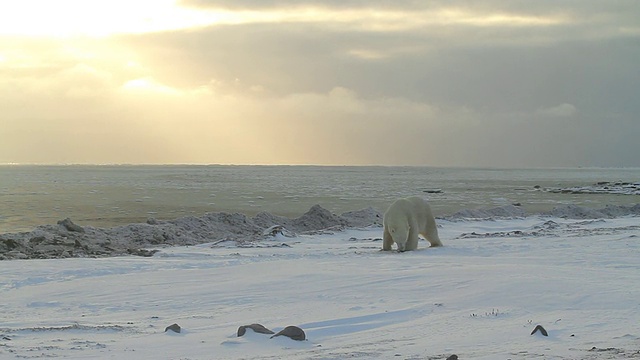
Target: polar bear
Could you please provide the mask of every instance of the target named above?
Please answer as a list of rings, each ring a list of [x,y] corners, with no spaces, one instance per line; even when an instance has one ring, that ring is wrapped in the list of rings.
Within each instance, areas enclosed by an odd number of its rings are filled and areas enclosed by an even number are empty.
[[[420,197],[415,196],[413,197],[399,199],[392,203],[384,215],[383,220],[384,229],[383,238],[383,246],[382,250],[387,251],[391,250],[394,242],[397,244],[398,251],[401,252],[412,250],[416,250],[418,245],[419,235],[424,236],[430,243],[432,247],[438,247],[443,245],[439,238],[436,223],[430,207],[426,200]]]

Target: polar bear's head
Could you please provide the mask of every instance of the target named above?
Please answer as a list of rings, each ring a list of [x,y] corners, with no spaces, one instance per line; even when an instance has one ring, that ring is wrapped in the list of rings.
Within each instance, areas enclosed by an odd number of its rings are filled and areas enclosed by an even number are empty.
[[[409,230],[408,226],[397,226],[395,227],[390,227],[389,232],[395,243],[396,243],[398,252],[404,252],[406,249],[406,245],[408,238],[408,230]]]

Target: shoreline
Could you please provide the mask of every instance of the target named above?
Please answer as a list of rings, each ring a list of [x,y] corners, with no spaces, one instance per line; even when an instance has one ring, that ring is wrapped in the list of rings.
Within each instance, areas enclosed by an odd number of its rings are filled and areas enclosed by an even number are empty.
[[[150,257],[158,250],[148,250],[159,247],[186,246],[208,243],[232,241],[238,244],[254,242],[271,238],[281,233],[294,238],[298,234],[320,233],[324,231],[342,231],[348,229],[382,226],[382,213],[372,208],[351,211],[336,215],[316,204],[299,217],[291,218],[262,212],[252,217],[238,213],[206,213],[201,216],[189,216],[168,220],[147,219],[146,223],[135,223],[105,228],[78,225],[69,217],[54,224],[41,225],[30,231],[0,234],[0,260],[74,258],[80,257],[91,258],[131,255]],[[531,214],[518,204],[479,209],[465,209],[437,219],[451,221],[491,220],[537,216],[573,219],[600,219],[630,216],[640,216],[640,203],[635,205],[608,205],[602,208],[590,208],[574,205],[555,206],[551,211]]]

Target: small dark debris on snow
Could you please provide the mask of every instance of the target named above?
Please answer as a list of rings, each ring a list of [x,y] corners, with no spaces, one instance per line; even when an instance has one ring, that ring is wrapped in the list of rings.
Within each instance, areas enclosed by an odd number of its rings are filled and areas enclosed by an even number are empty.
[[[613,348],[598,348],[594,346],[588,351],[603,352],[611,352],[616,351],[619,349]]]
[[[165,332],[169,331],[170,330],[176,333],[180,333],[181,331],[181,327],[177,324],[173,324],[165,328]]]
[[[426,189],[422,191],[425,193],[436,194],[443,193],[442,189]]]
[[[246,328],[252,329],[254,332],[264,334],[274,334],[274,332],[268,329],[262,325],[260,324],[255,323],[253,324],[240,326],[238,329],[237,334],[238,338],[239,337],[243,336],[246,332]]]
[[[271,337],[272,338],[279,336],[286,336],[294,340],[296,340],[301,341],[306,339],[306,335],[302,329],[296,326],[288,326],[276,334]]]
[[[540,325],[537,325],[531,333],[531,335],[535,334],[536,332],[540,331],[540,333],[544,336],[548,336],[548,334],[546,330]]]
[[[447,357],[447,359],[445,360],[458,360],[458,356],[455,354],[450,355],[452,356]]]
[[[152,257],[155,253],[159,251],[160,250],[151,250],[143,249],[129,248],[127,251],[129,254],[144,257]]]

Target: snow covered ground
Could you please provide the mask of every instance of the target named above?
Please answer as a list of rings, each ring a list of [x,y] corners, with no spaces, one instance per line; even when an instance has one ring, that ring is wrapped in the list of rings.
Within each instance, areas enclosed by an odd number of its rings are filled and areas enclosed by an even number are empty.
[[[438,220],[443,248],[427,249],[427,241],[421,241],[419,251],[400,253],[380,252],[382,228],[374,227],[290,238],[281,236],[243,247],[231,242],[164,248],[152,257],[129,256],[91,259],[87,258],[0,261],[0,358],[139,359],[312,359],[378,358],[387,359],[445,359],[455,354],[462,359],[640,359],[640,218],[627,216],[610,219],[568,219],[544,216],[530,216],[523,218],[448,221]],[[304,329],[308,340],[299,342],[285,337],[274,338],[248,330],[244,336],[236,337],[238,326],[259,323],[276,332],[291,324]],[[538,323],[548,331],[548,336],[530,333]],[[179,334],[164,329],[175,322],[183,329]]]

